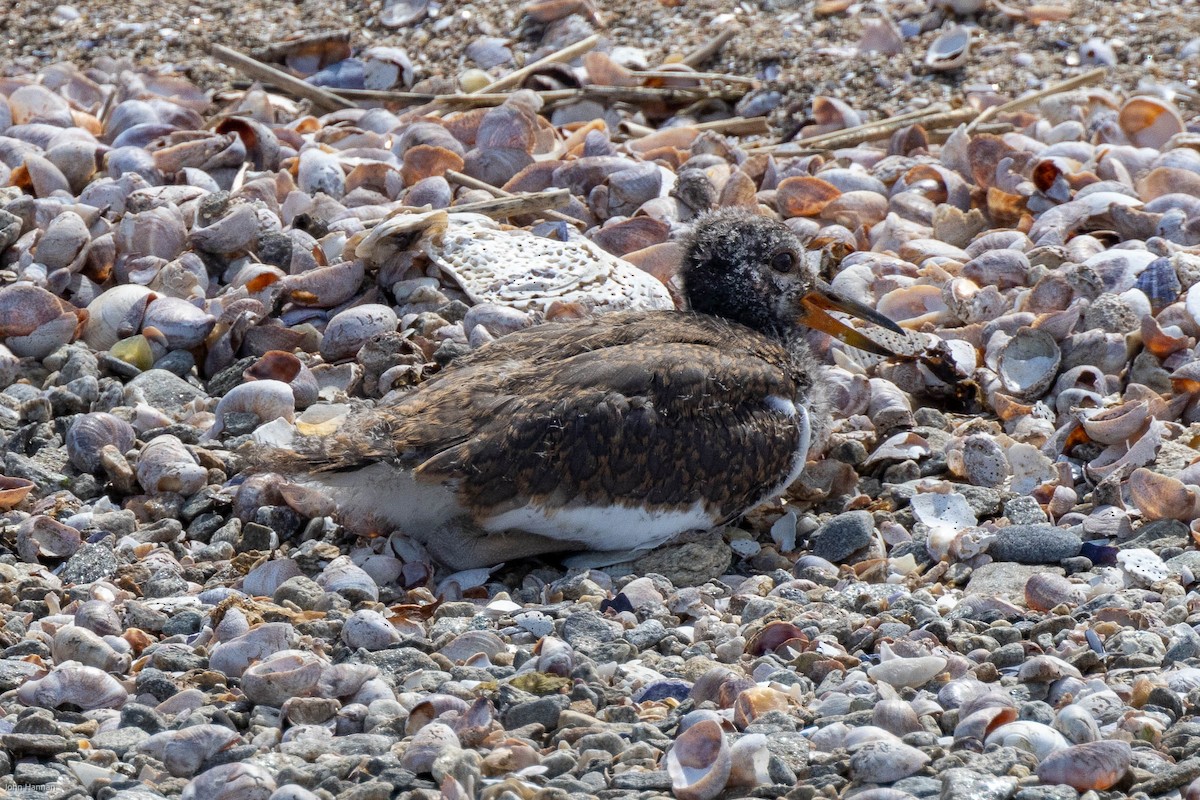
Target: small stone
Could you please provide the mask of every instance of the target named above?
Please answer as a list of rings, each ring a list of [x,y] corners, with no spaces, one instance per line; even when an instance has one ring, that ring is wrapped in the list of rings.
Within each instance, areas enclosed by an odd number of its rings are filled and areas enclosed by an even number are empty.
[[[127,384],[127,394],[138,392],[147,404],[172,416],[181,417],[185,415],[186,408],[194,401],[205,397],[204,392],[171,372],[160,369],[151,369],[136,376]]]
[[[873,518],[869,512],[860,510],[842,513],[820,526],[812,535],[812,551],[814,555],[836,564],[849,559],[852,555],[866,547],[872,542],[875,530]]]
[[[301,575],[290,578],[281,583],[272,596],[275,603],[280,604],[286,601],[292,602],[298,607],[304,610],[313,610],[325,594],[325,590],[310,578]]]
[[[86,584],[105,579],[115,574],[118,568],[118,562],[112,550],[107,544],[83,544],[65,563],[60,574],[62,581],[69,584]]]
[[[135,727],[123,727],[99,732],[91,737],[90,743],[93,750],[110,750],[116,753],[118,757],[123,759],[132,751],[151,736],[146,731]]]
[[[1071,530],[1046,525],[1012,525],[998,530],[995,538],[988,547],[988,554],[996,561],[1007,561],[1028,564],[1056,563],[1064,559],[1079,555],[1082,543],[1079,535]]]
[[[552,731],[557,728],[560,715],[570,704],[570,699],[564,695],[551,695],[533,700],[517,703],[504,711],[502,717],[505,728],[509,730],[535,724],[541,725],[546,731]]]
[[[956,800],[969,797],[973,800],[1009,800],[1015,791],[1017,784],[1017,779],[1007,776],[999,777],[992,775],[984,775],[969,769],[953,768],[945,771],[941,774],[942,786],[940,800]]]
[[[732,551],[719,532],[704,533],[693,541],[680,541],[657,548],[634,562],[634,572],[642,575],[652,573],[663,575],[676,587],[689,587],[701,585],[725,573],[731,564],[733,557]]]
[[[1027,496],[1017,496],[1005,501],[1003,507],[1003,513],[1012,525],[1023,524],[1044,524],[1049,520],[1041,507],[1033,497]]]

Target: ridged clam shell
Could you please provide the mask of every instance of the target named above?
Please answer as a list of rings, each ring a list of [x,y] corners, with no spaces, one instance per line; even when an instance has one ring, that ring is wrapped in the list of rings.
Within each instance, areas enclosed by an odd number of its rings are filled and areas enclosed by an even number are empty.
[[[1037,776],[1044,784],[1065,784],[1082,792],[1090,790],[1103,791],[1115,785],[1127,772],[1132,762],[1132,750],[1126,741],[1102,741],[1075,745],[1049,756],[1037,768]]]
[[[242,691],[251,702],[280,708],[286,700],[292,697],[311,696],[316,690],[326,663],[312,653],[296,650],[285,650],[273,654],[264,659],[247,667],[241,676]]]
[[[48,708],[56,708],[68,704],[87,710],[119,707],[128,699],[128,693],[115,678],[98,668],[69,662],[58,666],[44,677],[23,683],[17,690],[17,697],[23,704]]]
[[[208,476],[207,470],[198,464],[195,458],[177,437],[167,433],[154,438],[145,445],[139,455],[136,469],[139,482],[145,490],[151,493],[171,492],[187,496],[193,495],[206,485]]]
[[[153,756],[163,763],[169,773],[176,777],[190,777],[196,774],[204,763],[213,756],[241,741],[239,733],[225,726],[213,724],[199,724],[176,730],[170,730],[155,734],[137,746],[140,751]]]
[[[335,592],[342,595],[352,602],[364,600],[378,601],[379,588],[366,572],[352,562],[348,556],[339,556],[329,563],[316,579],[317,583],[330,592]]]
[[[293,390],[288,384],[281,381],[268,379],[251,381],[234,387],[221,398],[214,411],[215,421],[213,427],[205,435],[206,439],[216,438],[224,429],[225,414],[233,413],[250,413],[255,415],[261,424],[282,418],[290,422],[294,417],[296,404]]]
[[[855,780],[865,783],[890,783],[912,775],[918,771],[931,760],[927,754],[898,740],[880,740],[866,742],[853,749],[850,759],[850,771]]]

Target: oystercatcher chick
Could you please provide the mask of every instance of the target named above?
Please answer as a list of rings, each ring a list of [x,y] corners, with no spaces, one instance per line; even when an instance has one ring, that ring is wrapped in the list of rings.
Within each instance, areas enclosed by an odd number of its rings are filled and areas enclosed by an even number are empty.
[[[285,471],[305,473],[304,481],[331,490],[344,522],[353,528],[401,532],[421,543],[437,560],[456,570],[556,552],[647,550],[685,531],[716,527],[781,494],[801,475],[812,441],[830,423],[818,364],[804,341],[805,327],[820,328],[861,349],[888,352],[826,311],[836,309],[900,333],[900,328],[865,305],[839,298],[815,275],[799,239],[782,223],[744,212],[725,211],[699,221],[685,242],[681,274],[688,311],[618,311],[572,322],[550,323],[506,335],[464,357],[408,394],[351,416],[333,436],[297,440],[282,462]]]

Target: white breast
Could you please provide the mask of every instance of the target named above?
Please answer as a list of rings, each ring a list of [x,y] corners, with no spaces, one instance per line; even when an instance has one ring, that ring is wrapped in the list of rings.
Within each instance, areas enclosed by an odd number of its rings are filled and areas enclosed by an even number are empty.
[[[718,523],[719,519],[705,510],[702,503],[697,502],[688,508],[675,510],[651,510],[634,506],[578,506],[548,511],[531,505],[511,510],[485,520],[484,527],[489,531],[521,530],[559,541],[585,541],[590,550],[615,550],[652,548],[685,531],[709,529]]]

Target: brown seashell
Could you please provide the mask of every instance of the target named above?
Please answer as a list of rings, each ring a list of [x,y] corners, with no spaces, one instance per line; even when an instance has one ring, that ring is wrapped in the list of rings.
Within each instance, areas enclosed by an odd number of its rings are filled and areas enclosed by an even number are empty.
[[[973,711],[961,717],[954,730],[953,735],[956,742],[968,740],[976,740],[982,743],[990,733],[996,729],[1017,719],[1018,715],[1017,709],[1010,706],[992,705]]]
[[[716,721],[706,719],[692,725],[677,737],[666,757],[667,770],[671,778],[674,796],[680,800],[712,800],[723,791],[732,770],[732,761],[729,748],[720,725]]]
[[[820,213],[821,218],[854,230],[861,226],[870,227],[880,222],[887,216],[888,206],[888,198],[874,192],[864,191],[854,191],[844,193],[827,204]]]
[[[1082,427],[1091,440],[1104,444],[1116,444],[1130,440],[1142,431],[1149,415],[1149,403],[1145,399],[1105,409],[1090,415],[1081,415],[1080,419]]]
[[[583,14],[595,20],[598,16],[598,12],[590,0],[541,0],[528,4],[522,8],[523,15],[538,23],[550,23],[564,18],[573,14]]]
[[[796,176],[785,179],[778,184],[776,197],[780,213],[786,217],[809,217],[819,215],[828,205],[842,194],[840,190],[828,182],[817,177],[803,176]]]
[[[646,217],[634,217],[593,231],[590,238],[598,245],[613,255],[622,256],[632,251],[641,250],[656,244],[665,243],[671,230],[666,223]]]
[[[1118,124],[1134,146],[1161,149],[1171,137],[1184,131],[1183,120],[1174,105],[1158,97],[1146,96],[1137,96],[1129,99],[1121,106],[1118,117]]]
[[[411,185],[422,179],[434,176],[443,176],[447,170],[462,171],[464,164],[463,158],[456,153],[443,147],[431,145],[417,145],[408,149],[404,153],[401,175],[406,185]]]
[[[769,687],[754,686],[743,691],[739,694],[733,704],[734,724],[739,730],[743,730],[751,724],[760,716],[771,711],[786,711],[789,707],[789,695]]]
[[[1040,572],[1033,575],[1026,581],[1024,592],[1026,605],[1033,610],[1044,612],[1063,604],[1073,606],[1082,603],[1086,596],[1082,587],[1073,583],[1066,578],[1054,572]]]
[[[1037,771],[1038,778],[1045,784],[1063,784],[1071,786],[1081,792],[1090,790],[1103,791],[1112,787],[1128,772],[1132,762],[1132,751],[1130,745],[1123,741],[1101,741],[1076,745],[1052,754],[1039,764]]]
[[[591,51],[583,56],[582,60],[590,82],[595,85],[606,86],[635,86],[639,84],[639,80],[626,68],[613,61],[607,54],[596,51]]]
[[[700,132],[695,128],[690,126],[679,126],[659,130],[626,143],[626,147],[632,152],[645,156],[652,151],[667,147],[683,149],[689,148]]]
[[[489,110],[480,121],[475,140],[475,147],[482,149],[510,149],[521,150],[528,154],[533,152],[537,126],[534,115],[522,108],[507,103]]]
[[[1196,518],[1196,513],[1198,496],[1196,490],[1175,478],[1144,468],[1137,468],[1129,477],[1128,487],[1132,503],[1147,520],[1173,519],[1189,522]]]
[[[756,656],[777,652],[783,646],[790,645],[793,650],[798,651],[808,644],[808,637],[796,626],[790,623],[781,621],[774,621],[769,623],[757,632],[746,645],[746,652]]]
[[[677,273],[681,265],[683,249],[678,242],[665,242],[627,253],[622,257],[627,261],[653,276],[664,284],[668,284]]]
[[[26,479],[0,475],[0,511],[7,511],[20,505],[29,494],[35,486],[34,482]]]

